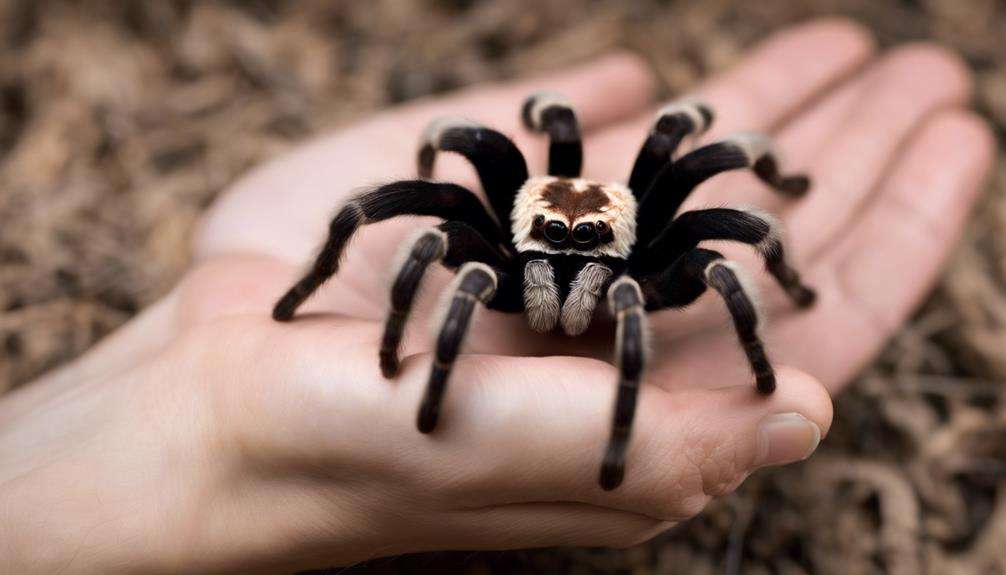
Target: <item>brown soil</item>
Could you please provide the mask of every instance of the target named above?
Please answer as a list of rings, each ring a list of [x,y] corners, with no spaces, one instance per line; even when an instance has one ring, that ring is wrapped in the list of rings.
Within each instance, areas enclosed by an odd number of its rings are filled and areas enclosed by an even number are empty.
[[[529,71],[546,71],[622,45],[649,57],[670,94],[733,62],[751,42],[786,24],[824,13],[844,12],[873,28],[883,45],[914,39],[937,39],[961,51],[978,71],[977,108],[1006,137],[1006,7],[999,0],[865,0],[701,1],[527,0],[480,2],[471,0],[340,2],[322,1],[0,0],[0,390],[20,384],[76,355],[168,290],[187,266],[187,239],[202,209],[243,171],[316,133],[406,99]],[[994,181],[937,291],[852,389],[837,400],[835,425],[827,442],[809,463],[759,475],[703,515],[649,544],[628,551],[562,550],[482,554],[442,554],[384,560],[350,571],[514,573],[873,573],[1006,573],[1006,159],[1000,156]]]

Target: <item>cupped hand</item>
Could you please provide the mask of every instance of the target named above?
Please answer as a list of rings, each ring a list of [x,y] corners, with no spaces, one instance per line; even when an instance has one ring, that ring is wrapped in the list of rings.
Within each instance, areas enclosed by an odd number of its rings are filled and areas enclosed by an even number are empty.
[[[521,317],[481,312],[453,375],[436,434],[417,434],[413,419],[430,365],[431,335],[422,326],[449,274],[432,273],[414,314],[401,374],[392,381],[380,377],[377,355],[394,251],[402,238],[424,222],[406,219],[367,226],[349,246],[341,272],[287,325],[269,319],[270,308],[316,251],[332,214],[351,193],[374,183],[413,177],[416,143],[424,124],[436,115],[463,115],[513,136],[536,174],[544,169],[545,145],[518,128],[518,105],[529,92],[544,88],[565,92],[575,104],[586,135],[585,177],[623,181],[653,117],[653,80],[638,59],[618,54],[569,72],[400,107],[319,140],[258,170],[228,192],[212,209],[196,242],[197,265],[172,294],[101,344],[85,358],[0,402],[0,462],[27,436],[35,448],[2,471],[0,502],[15,510],[44,508],[44,492],[33,487],[97,465],[106,481],[80,481],[60,495],[86,511],[87,522],[61,522],[60,536],[87,530],[92,544],[132,537],[152,568],[187,571],[345,563],[379,555],[433,549],[632,544],[698,512],[710,498],[730,492],[755,468],[801,459],[811,452],[832,418],[828,392],[842,388],[925,295],[961,228],[991,164],[992,141],[984,123],[962,108],[969,92],[968,73],[955,57],[933,46],[907,46],[875,58],[871,40],[860,28],[842,21],[820,21],[782,32],[758,46],[739,64],[696,90],[718,113],[710,139],[738,129],[771,131],[789,169],[809,171],[816,184],[809,196],[793,204],[780,200],[745,174],[722,175],[699,190],[690,204],[756,204],[777,212],[785,222],[795,262],[820,295],[811,311],[792,311],[767,281],[762,290],[773,318],[766,332],[769,352],[779,368],[779,390],[768,398],[757,396],[718,300],[708,296],[687,313],[664,312],[651,317],[654,352],[640,402],[624,485],[606,493],[595,482],[609,424],[616,375],[609,364],[612,325],[601,322],[579,339],[532,334]],[[159,503],[143,515],[147,527],[93,501],[128,494],[136,502],[147,489]],[[478,188],[473,172],[460,160],[443,157],[436,177]],[[103,438],[62,457],[86,422]],[[760,266],[743,248],[728,253],[757,271]],[[31,524],[45,536],[44,518]]]

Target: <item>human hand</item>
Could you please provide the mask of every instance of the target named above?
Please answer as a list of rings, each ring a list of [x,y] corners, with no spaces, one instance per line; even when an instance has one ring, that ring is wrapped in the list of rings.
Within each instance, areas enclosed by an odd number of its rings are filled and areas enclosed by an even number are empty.
[[[410,106],[342,131],[254,174],[215,206],[196,248],[202,263],[172,295],[76,364],[0,403],[0,461],[18,452],[18,466],[1,465],[8,488],[0,499],[7,510],[35,513],[33,527],[16,535],[52,534],[45,497],[61,492],[60,536],[73,543],[87,530],[78,566],[129,536],[134,565],[195,570],[309,566],[423,549],[630,544],[697,512],[710,497],[729,492],[756,466],[799,458],[812,449],[813,432],[790,413],[802,414],[825,433],[830,422],[829,399],[813,376],[781,368],[778,393],[767,399],[754,395],[730,334],[709,329],[704,308],[682,319],[663,313],[652,321],[658,351],[642,394],[626,483],[616,492],[604,493],[594,483],[616,380],[610,367],[588,358],[465,355],[456,366],[441,428],[430,438],[416,433],[412,424],[429,362],[430,340],[417,330],[409,339],[403,373],[393,382],[381,379],[375,358],[388,285],[386,268],[399,237],[418,224],[389,222],[364,231],[348,251],[342,273],[319,293],[304,317],[289,325],[274,324],[267,313],[313,251],[342,196],[360,185],[411,176],[416,136],[427,120],[442,113],[465,114],[513,135],[540,174],[544,147],[516,131],[516,107],[530,89],[548,86],[570,94],[587,129],[586,176],[623,180],[652,115],[630,120],[650,99],[651,80],[634,61],[620,58],[561,77]],[[818,185],[807,199],[784,211],[797,261],[821,295],[817,309],[799,314],[782,313],[769,337],[770,352],[838,387],[872,354],[923,293],[960,226],[989,163],[990,143],[983,126],[964,112],[935,110],[961,104],[967,78],[947,56],[915,47],[883,58],[786,124],[777,137],[790,166],[808,167]],[[717,131],[771,127],[870,57],[870,46],[862,33],[843,24],[821,23],[783,33],[702,92],[718,112]],[[473,327],[469,351],[510,355],[570,353],[608,357],[610,342],[597,333],[572,341],[530,335],[521,320],[484,312]],[[754,182],[731,174],[703,187],[700,202],[758,203],[783,208]],[[473,178],[463,165],[443,158],[437,176],[473,185]],[[765,421],[793,433],[769,447],[759,430]],[[894,259],[915,276],[899,284],[882,268]],[[912,211],[899,199],[909,185],[923,196]],[[93,425],[100,440],[73,447]],[[434,295],[446,277],[442,273],[428,280]],[[426,315],[431,297],[417,305],[416,318]],[[66,489],[66,477],[87,478]],[[94,501],[133,502],[109,507]],[[886,275],[861,275],[879,267]]]

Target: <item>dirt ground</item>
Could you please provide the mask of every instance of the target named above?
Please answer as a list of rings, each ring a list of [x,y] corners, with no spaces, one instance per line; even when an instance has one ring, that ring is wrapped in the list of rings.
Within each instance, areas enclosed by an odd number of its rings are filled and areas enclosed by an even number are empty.
[[[734,62],[750,43],[783,25],[825,13],[844,13],[870,26],[884,46],[911,39],[933,38],[961,51],[978,72],[976,108],[994,123],[1001,143],[1006,137],[1006,4],[998,0],[785,0],[776,2],[559,0],[297,1],[94,0],[64,1],[0,0],[0,391],[27,382],[45,370],[72,358],[168,290],[188,264],[187,240],[202,209],[241,173],[310,136],[403,100],[526,71],[546,71],[621,45],[649,57],[670,95],[685,90],[699,78]],[[448,553],[383,560],[348,571],[386,573],[448,572],[489,573],[1006,573],[1006,158],[1000,156],[995,179],[938,289],[851,390],[837,399],[835,424],[827,441],[810,462],[754,477],[738,493],[712,505],[704,515],[643,546],[627,551],[557,550],[505,553]]]

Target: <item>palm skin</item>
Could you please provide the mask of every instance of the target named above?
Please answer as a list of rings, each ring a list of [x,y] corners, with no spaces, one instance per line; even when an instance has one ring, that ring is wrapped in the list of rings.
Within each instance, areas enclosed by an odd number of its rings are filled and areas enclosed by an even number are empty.
[[[739,130],[768,130],[776,139],[787,169],[809,172],[815,183],[807,198],[787,203],[744,174],[722,175],[699,189],[684,209],[702,205],[757,205],[781,215],[795,264],[820,296],[811,310],[792,310],[746,249],[726,245],[725,251],[753,272],[773,318],[766,333],[768,351],[779,371],[778,391],[769,398],[757,396],[719,300],[707,295],[686,312],[665,311],[651,316],[652,349],[623,486],[610,494],[597,488],[596,474],[609,426],[615,376],[610,359],[613,325],[601,318],[580,338],[534,334],[519,315],[479,313],[449,385],[440,426],[431,437],[417,433],[412,423],[429,367],[432,336],[424,327],[450,274],[440,270],[429,274],[403,349],[403,370],[395,380],[381,378],[377,357],[395,250],[408,233],[427,222],[403,218],[364,228],[347,248],[341,270],[288,325],[272,322],[269,310],[316,251],[332,214],[351,193],[374,183],[414,177],[416,144],[424,124],[439,115],[464,115],[513,136],[535,174],[544,173],[546,143],[519,128],[519,104],[527,94],[542,87],[569,95],[585,128],[585,177],[623,182],[656,110],[653,79],[637,58],[618,54],[568,72],[404,106],[324,137],[258,170],[230,190],[211,210],[195,242],[196,266],[171,295],[81,360],[0,403],[0,417],[19,418],[71,392],[81,379],[117,381],[154,373],[173,357],[199,393],[227,407],[227,437],[237,436],[257,469],[308,470],[294,492],[229,490],[220,500],[238,509],[262,509],[254,530],[239,523],[218,540],[205,531],[206,549],[187,550],[204,562],[187,565],[189,571],[269,565],[304,566],[344,563],[378,555],[438,548],[502,548],[547,545],[625,545],[642,540],[699,511],[710,498],[730,492],[756,468],[808,456],[806,429],[826,432],[831,421],[831,398],[864,366],[925,295],[960,231],[990,168],[994,147],[986,124],[962,108],[969,97],[969,74],[955,57],[933,46],[906,46],[877,57],[867,33],[845,21],[819,21],[781,32],[755,48],[742,62],[696,90],[718,113],[709,140]],[[443,155],[435,177],[479,189],[473,172],[461,160]],[[760,424],[776,416],[802,425],[782,443],[765,443]],[[224,360],[192,360],[186,353],[209,346],[221,350]],[[348,540],[339,520],[352,526]]]

